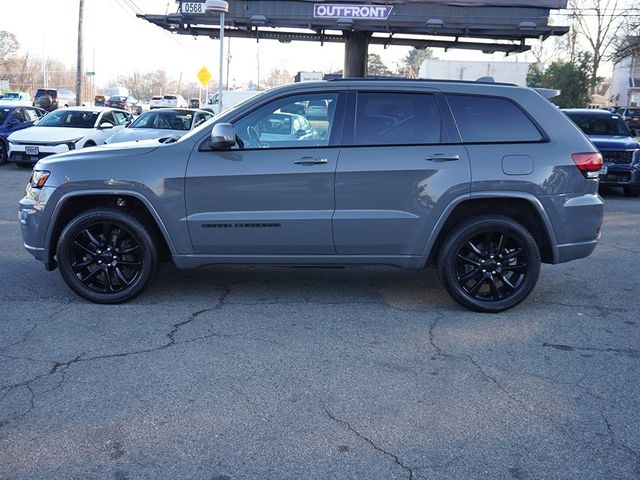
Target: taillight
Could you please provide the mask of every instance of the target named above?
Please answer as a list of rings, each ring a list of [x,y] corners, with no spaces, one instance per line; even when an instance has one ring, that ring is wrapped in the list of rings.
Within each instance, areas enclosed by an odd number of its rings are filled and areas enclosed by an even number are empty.
[[[585,178],[594,179],[598,178],[600,170],[602,169],[603,163],[603,158],[600,152],[591,152],[587,153],[576,153],[572,154],[572,159]]]

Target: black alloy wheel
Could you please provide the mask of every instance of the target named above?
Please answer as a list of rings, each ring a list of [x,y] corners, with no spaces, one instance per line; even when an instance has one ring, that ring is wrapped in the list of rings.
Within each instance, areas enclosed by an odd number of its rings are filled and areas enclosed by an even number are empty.
[[[158,262],[158,255],[154,240],[144,225],[136,218],[125,212],[114,209],[97,209],[82,213],[68,224],[61,235],[58,244],[57,254],[59,267],[65,282],[79,295],[91,301],[99,303],[119,303],[130,299],[141,292],[152,277]]]
[[[485,312],[497,312],[512,308],[527,297],[537,282],[540,268],[540,256],[537,244],[525,227],[511,219],[500,216],[484,216],[466,222],[456,228],[443,244],[443,252],[439,260],[440,275],[447,290],[458,303],[473,310]]]

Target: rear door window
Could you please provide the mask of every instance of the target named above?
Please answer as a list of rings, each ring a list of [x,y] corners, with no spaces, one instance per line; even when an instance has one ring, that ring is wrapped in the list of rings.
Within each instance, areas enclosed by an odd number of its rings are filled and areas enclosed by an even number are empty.
[[[452,111],[462,139],[466,143],[534,142],[539,141],[544,138],[538,129],[522,110],[515,103],[503,98],[468,95],[449,94],[447,99]]]
[[[417,93],[359,92],[357,100],[354,145],[400,145],[435,144],[440,142],[442,125],[441,115],[434,95]]]

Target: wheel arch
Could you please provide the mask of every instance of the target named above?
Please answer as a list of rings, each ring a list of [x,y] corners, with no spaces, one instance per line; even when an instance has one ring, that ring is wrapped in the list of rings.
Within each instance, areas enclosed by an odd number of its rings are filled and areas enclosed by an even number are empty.
[[[558,257],[557,240],[551,222],[540,201],[533,195],[523,192],[502,192],[498,195],[494,192],[473,192],[475,193],[459,197],[449,205],[439,218],[423,252],[425,259],[425,266],[433,264],[436,260],[441,244],[453,227],[463,221],[474,216],[484,214],[494,214],[503,215],[513,219],[524,225],[535,239],[540,251],[542,263],[556,263]]]
[[[146,226],[150,228],[160,244],[159,250],[163,259],[169,258],[177,253],[174,245],[162,220],[149,200],[138,192],[126,191],[96,191],[84,191],[67,193],[58,200],[48,225],[44,244],[45,248],[45,265],[48,270],[53,270],[57,265],[54,258],[58,240],[62,231],[71,219],[84,211],[98,207],[113,207],[121,209],[133,214]]]

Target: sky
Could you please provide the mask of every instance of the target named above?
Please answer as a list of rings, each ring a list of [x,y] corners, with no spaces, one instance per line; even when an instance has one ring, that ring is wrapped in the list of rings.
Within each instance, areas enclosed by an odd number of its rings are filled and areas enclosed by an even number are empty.
[[[195,38],[171,34],[158,27],[136,17],[127,0],[85,0],[85,70],[96,72],[97,85],[106,86],[119,75],[133,72],[165,69],[174,79],[183,76],[183,82],[197,81],[196,74],[204,65],[216,76],[219,54],[219,41],[203,37]],[[76,66],[78,0],[3,0],[0,30],[7,30],[16,34],[23,51],[39,57],[43,55],[61,60],[70,66]],[[323,47],[314,42],[295,42],[284,44],[269,40],[259,41],[233,38],[231,44],[230,83],[242,83],[257,79],[259,57],[260,75],[263,80],[272,68],[285,68],[293,74],[299,71],[321,71],[325,73],[342,69],[344,45],[326,43]],[[472,51],[434,49],[435,56],[443,59],[470,60],[532,61],[530,54],[522,54],[506,57],[502,54],[487,55]],[[144,14],[163,14],[177,10],[176,0],[132,0]],[[392,70],[407,53],[408,48],[392,46],[385,50],[382,46],[371,45],[369,52],[379,54]]]

